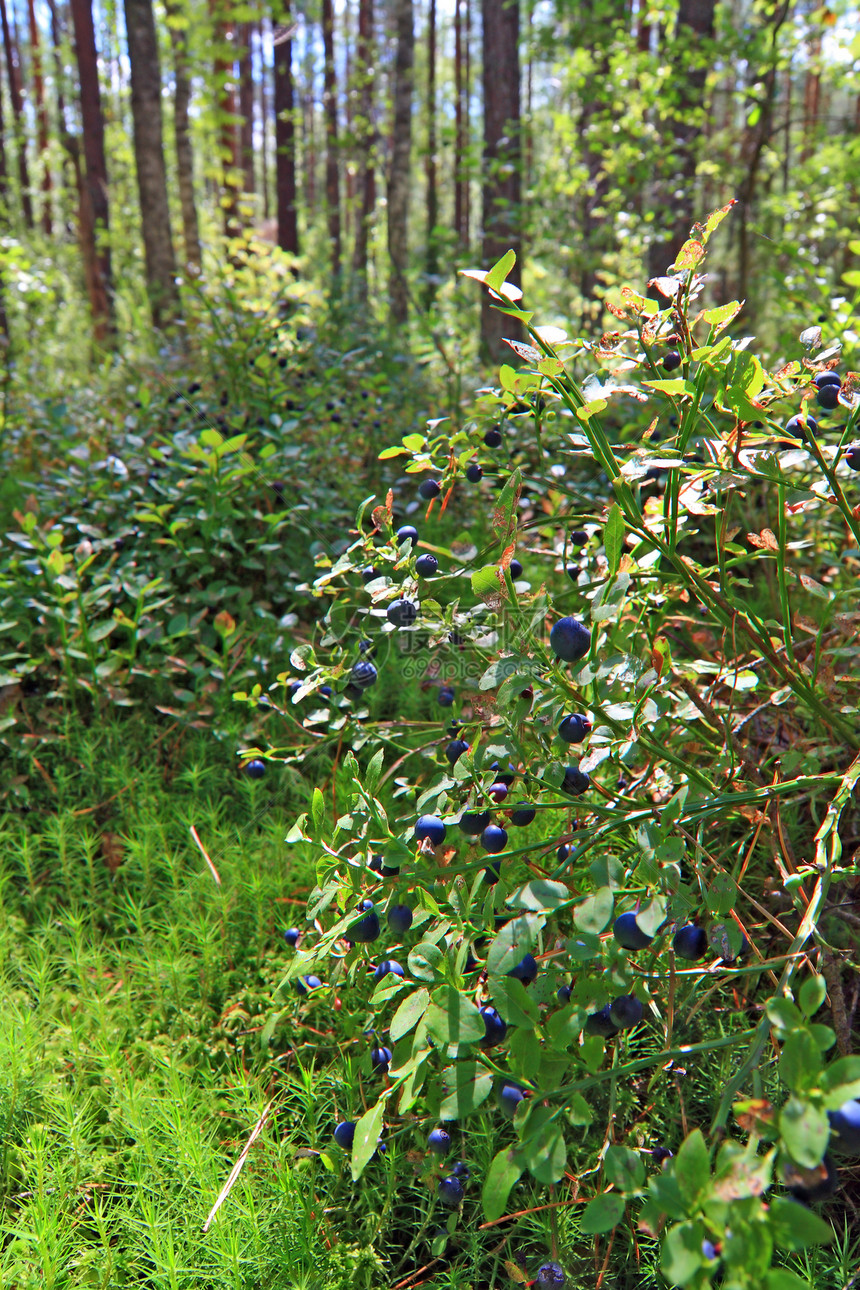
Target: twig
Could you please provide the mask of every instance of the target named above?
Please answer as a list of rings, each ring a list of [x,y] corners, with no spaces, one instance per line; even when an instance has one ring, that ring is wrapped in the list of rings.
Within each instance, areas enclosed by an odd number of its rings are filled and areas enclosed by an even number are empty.
[[[221,880],[217,870],[203,846],[195,827],[191,824],[190,831],[192,836],[202,854],[217,885],[221,886]]]
[[[230,1173],[203,1226],[203,1234],[207,1233],[213,1220],[221,1206],[227,1198],[243,1167],[251,1148],[265,1126],[275,1099],[272,1099],[264,1109],[241,1153]]]

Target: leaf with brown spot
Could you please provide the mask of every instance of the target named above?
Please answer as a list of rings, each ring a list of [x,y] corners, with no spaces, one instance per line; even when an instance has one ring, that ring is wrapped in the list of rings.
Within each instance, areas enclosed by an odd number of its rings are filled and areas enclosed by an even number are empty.
[[[747,534],[747,540],[755,547],[761,549],[766,549],[775,553],[779,553],[779,545],[773,533],[770,529],[764,528],[760,534],[750,533]]]

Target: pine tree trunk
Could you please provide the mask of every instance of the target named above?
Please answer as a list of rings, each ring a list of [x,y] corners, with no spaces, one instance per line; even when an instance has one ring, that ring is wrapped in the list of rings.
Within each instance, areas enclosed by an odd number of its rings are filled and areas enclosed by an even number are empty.
[[[660,231],[650,245],[648,255],[648,274],[651,279],[665,275],[688,236],[695,216],[695,178],[697,166],[697,146],[700,130],[697,119],[704,110],[704,93],[708,70],[713,52],[715,0],[680,0],[674,43],[666,51],[676,71],[672,81],[676,96],[670,119],[663,124],[665,162],[672,169],[658,181],[655,192],[655,227]]]
[[[233,60],[230,23],[226,15],[225,0],[210,0],[210,12],[213,19],[213,36],[216,52],[213,68],[216,90],[219,127],[219,151],[222,168],[222,204],[224,235],[229,238],[238,236],[240,229],[238,213],[239,159],[238,137],[236,127],[236,110]]]
[[[131,100],[136,168],[145,258],[146,282],[154,326],[160,330],[175,319],[179,310],[174,251],[171,233],[163,146],[161,100],[161,79],[152,0],[125,0],[124,4],[131,78]]]
[[[368,244],[375,203],[375,178],[373,162],[374,131],[373,112],[373,76],[374,54],[373,31],[373,0],[359,0],[355,77],[358,95],[358,117],[355,123],[355,132],[359,148],[358,195],[359,199],[353,255],[353,270],[357,297],[362,304],[368,300]]]
[[[462,0],[455,0],[454,15],[454,68],[455,90],[455,129],[453,166],[454,176],[454,232],[457,243],[464,248],[468,245],[468,230],[465,218],[465,158],[463,49],[463,24],[461,14]]]
[[[254,166],[253,132],[254,122],[254,94],[252,52],[252,24],[247,22],[240,25],[238,30],[240,47],[239,60],[239,113],[240,117],[239,138],[241,169],[243,180],[243,192],[250,194],[256,193]]]
[[[260,144],[260,185],[263,201],[263,220],[268,221],[270,217],[270,187],[268,139],[269,103],[268,69],[265,57],[266,43],[264,37],[264,20],[261,16],[256,27],[259,55],[259,73],[257,81],[259,99],[258,104],[259,119],[261,123]]]
[[[276,192],[278,245],[284,251],[298,257],[299,245],[297,211],[296,149],[294,107],[294,86],[292,66],[292,40],[285,35],[291,28],[291,16],[289,0],[280,5],[279,15],[273,18],[274,40],[274,93],[276,168]]]
[[[0,21],[2,25],[3,36],[17,153],[22,211],[25,225],[28,229],[33,227],[34,222],[28,169],[23,101],[17,55],[9,24],[6,0],[0,0]]]
[[[436,81],[436,0],[429,0],[427,35],[427,115],[428,131],[425,169],[426,179],[426,253],[425,270],[426,276],[425,305],[428,309],[432,304],[436,291],[439,268],[438,239],[438,210],[439,204],[437,178]]]
[[[115,329],[109,231],[108,189],[104,139],[104,127],[98,73],[98,61],[90,0],[69,0],[75,35],[75,47],[79,79],[85,178],[81,185],[81,240],[96,341],[102,344],[115,343]]]
[[[395,325],[405,324],[408,314],[408,292],[406,275],[408,266],[408,220],[409,200],[414,49],[414,27],[413,0],[394,0],[394,15],[397,37],[393,92],[393,134],[387,196],[388,247],[391,268],[389,288],[391,322]]]
[[[49,157],[49,121],[46,107],[40,33],[36,17],[34,0],[28,0],[28,13],[30,44],[33,74],[33,85],[36,111],[37,133],[37,141],[42,170],[42,229],[49,238],[52,234],[52,178]]]
[[[508,280],[518,286],[521,281],[521,177],[519,29],[518,0],[482,0],[482,29],[484,117],[483,188],[483,229],[482,256],[485,268],[489,268],[510,248],[517,254],[517,263]],[[522,333],[519,324],[492,307],[485,290],[482,294],[481,323],[482,352],[488,361],[502,362],[508,352],[502,338],[519,339]]]
[[[334,56],[334,14],[332,0],[322,0],[322,29],[324,52],[324,109],[326,144],[325,178],[327,219],[332,285],[336,290],[340,278],[342,253],[338,143],[338,124],[336,71]]]
[[[167,4],[168,24],[172,48],[175,91],[174,100],[174,144],[177,166],[177,176],[182,224],[185,264],[199,269],[201,262],[198,219],[193,180],[193,155],[189,111],[191,96],[191,80],[188,56],[186,18],[175,0]]]

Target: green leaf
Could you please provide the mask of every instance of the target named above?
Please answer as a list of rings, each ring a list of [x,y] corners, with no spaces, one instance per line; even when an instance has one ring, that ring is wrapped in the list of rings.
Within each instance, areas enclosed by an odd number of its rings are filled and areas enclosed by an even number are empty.
[[[709,909],[713,914],[724,915],[730,913],[734,906],[737,894],[737,886],[728,874],[717,874],[707,890],[706,895],[706,901]]]
[[[385,1100],[380,1100],[363,1115],[356,1125],[352,1151],[352,1177],[355,1182],[361,1177],[364,1169],[376,1150],[382,1127],[385,1104]]]
[[[822,1065],[821,1054],[812,1036],[806,1029],[799,1029],[789,1033],[784,1040],[779,1065],[780,1076],[792,1092],[803,1092],[813,1088],[817,1084]]]
[[[783,997],[773,997],[766,1002],[766,1014],[768,1019],[777,1030],[788,1031],[793,1030],[801,1024],[802,1018],[799,1009],[789,1000]]]
[[[574,1092],[570,1097],[567,1109],[568,1120],[575,1126],[587,1126],[591,1124],[594,1117],[594,1113],[582,1093]]]
[[[539,930],[545,923],[544,917],[533,912],[514,918],[502,928],[490,945],[487,957],[487,971],[491,977],[503,976],[515,966],[524,956],[534,948]]]
[[[608,886],[600,889],[577,906],[574,912],[574,923],[579,930],[597,934],[601,932],[608,924],[612,916],[614,905],[614,896],[612,891]]]
[[[814,1168],[820,1164],[825,1152],[829,1136],[829,1122],[825,1110],[793,1096],[781,1109],[779,1117],[779,1126],[781,1137],[792,1159],[805,1168]]]
[[[797,1201],[779,1196],[772,1196],[769,1201],[768,1221],[777,1247],[790,1252],[799,1251],[811,1245],[828,1243],[834,1239],[833,1227],[816,1213]]]
[[[516,253],[510,248],[492,267],[486,274],[484,280],[486,285],[497,293],[516,263]]]
[[[563,1176],[567,1159],[566,1147],[562,1130],[553,1117],[554,1113],[551,1108],[538,1105],[533,1107],[523,1128],[525,1136],[520,1149],[520,1157],[534,1178],[539,1182],[546,1184],[558,1182]]]
[[[812,1290],[811,1283],[785,1268],[773,1268],[766,1273],[765,1290]]]
[[[465,1118],[477,1109],[487,1098],[492,1090],[493,1074],[474,1061],[466,1061],[447,1067],[443,1072],[443,1078],[450,1090],[442,1102],[439,1115],[441,1120],[453,1120]]]
[[[418,1022],[425,1013],[429,1004],[430,998],[429,990],[422,987],[401,1001],[390,1023],[390,1037],[395,1042],[409,1032]]]
[[[436,946],[428,942],[422,942],[410,951],[407,962],[411,977],[419,980],[431,982],[436,981],[441,974],[438,969],[444,957],[442,951]]]
[[[811,975],[804,980],[797,994],[797,1002],[802,1012],[808,1017],[812,1017],[822,1005],[826,997],[827,988],[825,978],[819,975]]]
[[[623,549],[625,530],[624,520],[622,511],[618,503],[614,502],[610,508],[608,518],[603,530],[603,541],[609,568],[610,579],[614,577],[618,570]]]
[[[523,1170],[517,1151],[510,1147],[504,1147],[496,1154],[489,1168],[482,1190],[482,1205],[486,1220],[491,1221],[501,1218],[505,1212],[510,1191],[521,1175]]]
[[[312,800],[312,817],[314,826],[314,830],[317,835],[321,833],[325,815],[325,805],[323,795],[319,788],[315,787],[313,791]]]
[[[689,1283],[706,1263],[702,1250],[703,1229],[700,1223],[684,1222],[671,1227],[663,1242],[660,1267],[670,1285],[681,1287]]]
[[[532,999],[523,983],[515,978],[503,977],[493,986],[493,1000],[504,1020],[510,1024],[531,1029],[539,1022],[540,1015],[537,1003]]]
[[[368,765],[364,780],[364,785],[366,790],[371,796],[375,793],[379,780],[384,762],[384,749],[380,748],[373,756]]]
[[[622,1218],[625,1210],[625,1202],[623,1197],[616,1193],[605,1193],[596,1197],[586,1205],[580,1219],[580,1231],[586,1235],[595,1235],[612,1230]]]
[[[639,1154],[629,1148],[621,1146],[610,1146],[606,1152],[605,1169],[607,1180],[615,1185],[620,1190],[626,1193],[637,1191],[645,1184],[645,1173],[644,1166]]]
[[[673,1175],[686,1202],[691,1207],[697,1203],[710,1184],[711,1176],[709,1153],[701,1131],[696,1128],[683,1142],[674,1161]]]
[[[480,599],[494,595],[502,595],[502,589],[500,583],[500,568],[495,565],[486,565],[472,572],[470,580],[473,594]]]
[[[533,880],[513,895],[510,901],[511,905],[520,907],[537,912],[544,910],[553,912],[570,900],[570,893],[568,889],[563,883],[539,878]]]
[[[426,1015],[427,1032],[438,1042],[447,1045],[452,1056],[456,1055],[455,1050],[463,1043],[474,1043],[483,1038],[485,1033],[484,1023],[475,1004],[451,986],[444,986],[434,991]]]

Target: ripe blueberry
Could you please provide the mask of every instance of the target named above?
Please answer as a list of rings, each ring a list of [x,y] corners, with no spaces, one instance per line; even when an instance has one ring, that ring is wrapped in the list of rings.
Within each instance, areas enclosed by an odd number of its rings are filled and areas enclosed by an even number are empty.
[[[375,984],[390,974],[403,978],[404,971],[401,965],[395,960],[384,960],[379,963],[374,972],[372,979]]]
[[[396,532],[396,539],[398,546],[402,545],[406,540],[411,540],[413,548],[418,541],[418,531],[414,526],[408,525],[402,525]]]
[[[586,531],[582,530],[576,530],[570,533],[570,540],[571,544],[581,546],[587,543],[588,539],[588,535]]]
[[[794,438],[802,440],[815,435],[818,430],[818,422],[806,412],[793,417],[787,422],[784,428],[786,434]]]
[[[414,832],[415,840],[420,841],[426,839],[435,847],[440,845],[445,840],[446,832],[446,825],[437,817],[429,815],[421,815],[415,825]]]
[[[484,883],[488,885],[494,885],[499,881],[501,874],[501,861],[494,861],[484,870],[483,879]]]
[[[359,659],[353,666],[350,672],[350,683],[357,691],[362,692],[375,684],[378,678],[377,667],[369,659]]]
[[[437,702],[440,706],[447,707],[452,706],[455,698],[455,692],[453,688],[445,686],[439,689],[437,696]]]
[[[479,1041],[479,1046],[483,1048],[490,1048],[503,1041],[506,1035],[507,1025],[493,1006],[488,1005],[479,1009],[479,1014],[484,1022],[485,1032],[483,1039]]]
[[[334,1138],[337,1143],[342,1149],[347,1150],[351,1148],[354,1140],[356,1126],[354,1122],[350,1121],[344,1121],[337,1124],[334,1130]]]
[[[486,446],[491,447],[497,447],[501,445],[502,441],[502,436],[499,430],[495,428],[490,428],[484,435],[483,440]]]
[[[571,995],[571,985],[561,985],[557,991],[557,1001],[563,1005],[569,1003]]]
[[[266,769],[265,762],[260,759],[253,759],[247,763],[244,769],[247,776],[252,779],[257,780],[261,779],[265,775]]]
[[[284,939],[287,944],[292,947],[296,947],[300,934],[299,928],[291,928],[286,930],[283,934]]]
[[[623,995],[615,999],[610,1006],[610,1016],[613,1023],[619,1030],[629,1029],[636,1025],[642,1020],[644,1009],[639,999],[632,995]]]
[[[469,1167],[465,1161],[457,1161],[452,1167],[450,1172],[452,1177],[458,1178],[464,1180],[468,1180],[471,1175]]]
[[[827,411],[836,409],[839,403],[839,399],[840,385],[832,384],[821,385],[818,389],[816,398],[819,406]]]
[[[429,478],[422,481],[419,487],[419,495],[426,500],[431,500],[440,495],[441,489],[440,485],[436,479]]]
[[[476,462],[472,462],[466,469],[466,477],[469,482],[475,483],[480,482],[483,476],[483,471],[481,466]]]
[[[306,975],[295,982],[296,990],[300,995],[304,995],[309,991],[320,987],[322,983],[320,979],[314,975]]]
[[[524,1098],[524,1093],[513,1085],[505,1084],[502,1088],[498,1098],[500,1107],[507,1118],[513,1119],[517,1108]]]
[[[387,912],[387,921],[390,928],[394,931],[400,933],[405,933],[411,927],[413,920],[413,912],[411,908],[404,904],[391,906]]]
[[[691,923],[678,928],[673,938],[673,947],[675,954],[686,960],[692,961],[701,960],[708,952],[708,940],[706,930]]]
[[[508,837],[506,832],[503,828],[491,824],[486,827],[481,834],[480,840],[484,850],[492,854],[496,854],[505,850],[508,843]]]
[[[666,371],[672,371],[676,370],[681,366],[682,360],[680,353],[676,351],[670,351],[663,357],[663,366]]]
[[[619,1028],[611,1017],[611,1005],[607,1005],[587,1017],[584,1027],[585,1034],[609,1038],[617,1034]]]
[[[583,624],[573,617],[568,616],[557,621],[550,632],[550,646],[558,658],[566,662],[575,662],[587,655],[591,642],[591,633]]]
[[[362,917],[349,926],[346,934],[348,939],[356,943],[368,943],[378,938],[380,931],[380,924],[378,914],[372,906],[365,912]]]
[[[508,567],[509,567],[510,573],[512,580],[517,580],[522,576],[523,570],[523,565],[518,559],[512,558]]]
[[[587,717],[581,714],[569,714],[563,718],[558,728],[559,737],[565,742],[571,744],[580,744],[590,732],[592,728],[591,723]]]
[[[833,385],[841,388],[842,380],[838,373],[832,370],[828,370],[816,374],[813,378],[813,382],[818,389],[828,385]]]
[[[397,627],[410,626],[415,620],[418,613],[418,606],[408,599],[401,597],[392,602],[388,607],[386,615],[388,622]]]
[[[539,1290],[562,1290],[566,1283],[566,1276],[559,1264],[555,1262],[550,1262],[541,1266],[538,1272],[535,1284]]]
[[[387,1047],[382,1046],[371,1049],[371,1063],[372,1067],[377,1073],[382,1074],[387,1073],[392,1057],[391,1050]]]
[[[445,756],[449,763],[453,766],[463,754],[469,749],[469,745],[466,741],[459,739],[455,739],[450,742],[445,750]]]
[[[434,1129],[429,1135],[427,1143],[428,1150],[436,1154],[444,1156],[449,1152],[451,1143],[450,1136],[444,1129]]]
[[[510,813],[510,823],[515,826],[522,827],[526,826],[533,822],[536,816],[536,812],[534,808],[525,803],[521,803]]]
[[[833,1137],[832,1146],[837,1150],[845,1154],[860,1155],[860,1100],[854,1099],[842,1104],[837,1110],[829,1111],[828,1116]]]
[[[440,1202],[448,1207],[455,1208],[460,1205],[464,1197],[464,1190],[459,1178],[450,1175],[440,1181],[437,1194]]]
[[[371,566],[367,566],[362,571],[361,576],[365,585],[381,576],[381,571],[375,567]]]
[[[636,951],[644,948],[651,944],[653,937],[642,930],[636,921],[635,913],[629,911],[620,915],[615,921],[613,931],[615,938],[621,946],[630,951]]]
[[[860,471],[860,443],[853,443],[847,447],[844,454],[844,458],[849,468],[855,471]]]
[[[457,823],[461,831],[468,836],[478,836],[485,830],[490,823],[491,817],[489,811],[477,812],[464,811]]]
[[[531,953],[527,953],[507,974],[509,976],[519,980],[526,984],[532,983],[536,978],[538,974],[538,964]]]
[[[417,574],[422,577],[427,578],[434,576],[438,570],[438,560],[432,554],[426,553],[419,556],[415,564]]]
[[[564,777],[559,791],[576,796],[583,794],[590,787],[590,776],[576,767],[568,766],[565,771]]]

